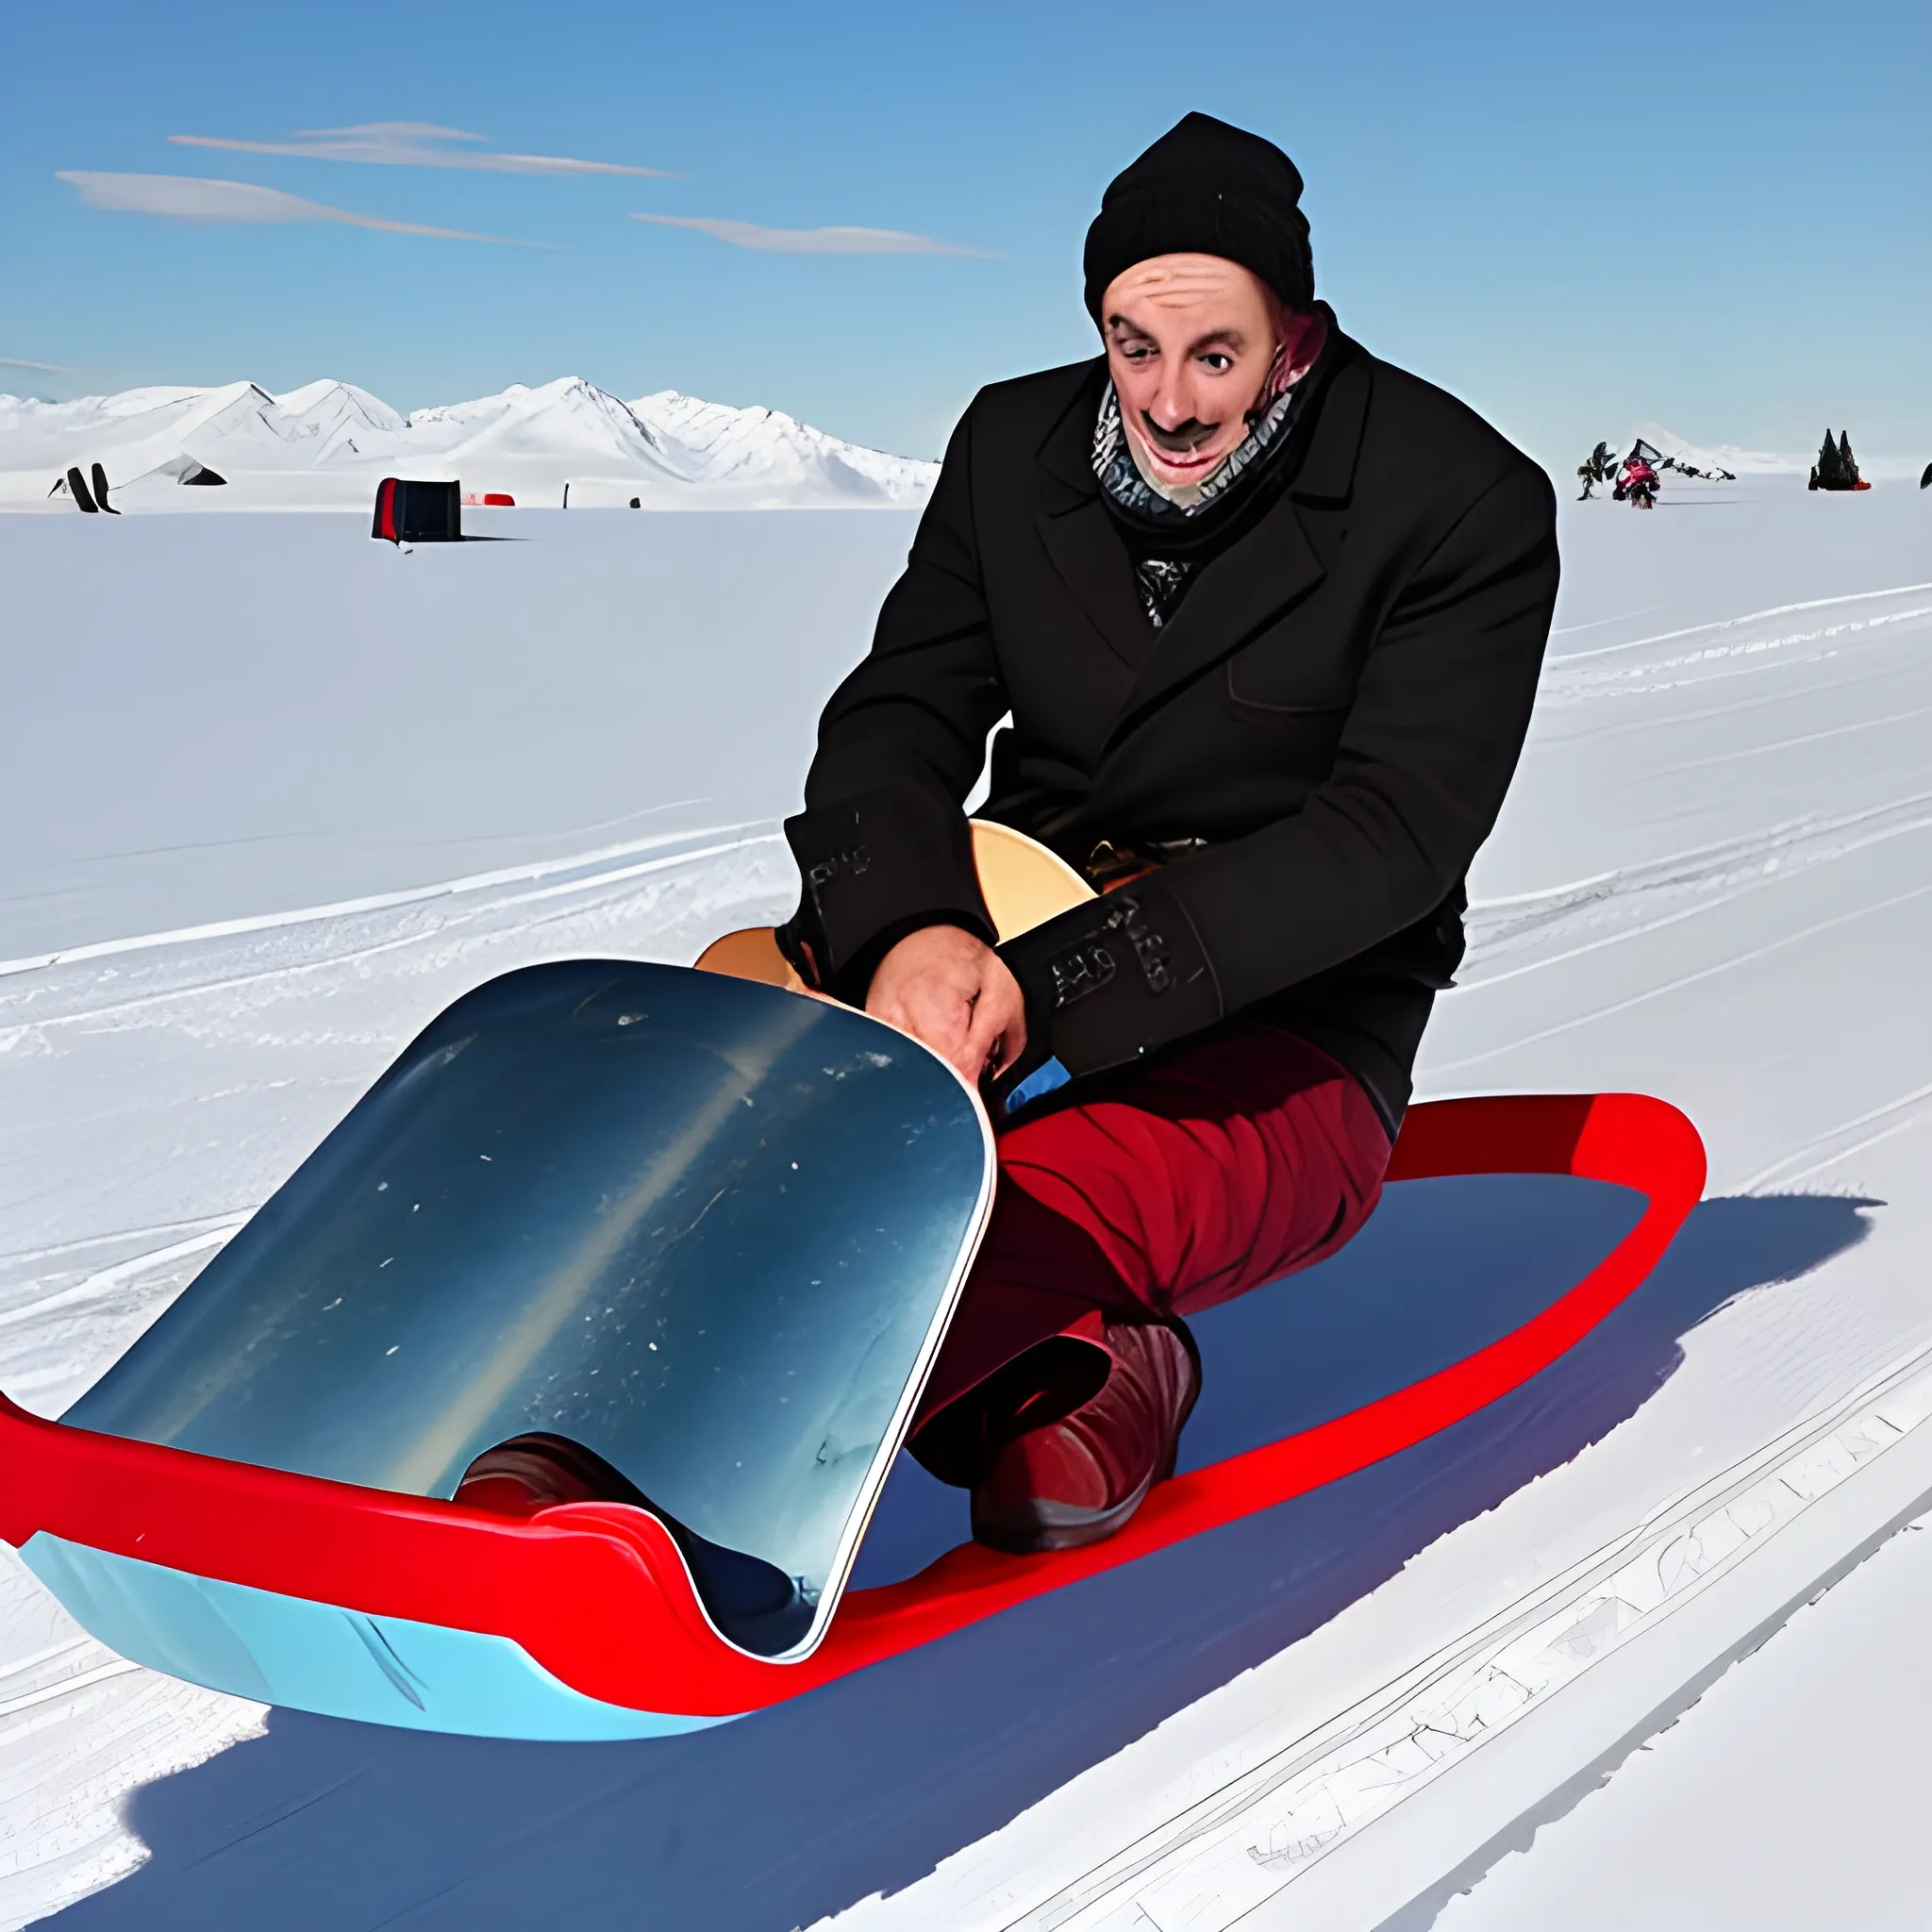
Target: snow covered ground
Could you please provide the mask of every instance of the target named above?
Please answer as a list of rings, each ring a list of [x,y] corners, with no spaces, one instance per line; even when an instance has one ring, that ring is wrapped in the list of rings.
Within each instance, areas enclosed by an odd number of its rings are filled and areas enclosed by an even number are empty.
[[[372,541],[362,521],[341,516],[0,517],[10,623],[8,753],[0,763],[0,959],[411,888],[535,861],[628,862],[586,854],[794,809],[818,702],[868,640],[878,600],[902,563],[913,523],[907,513],[739,512],[672,517],[521,509],[467,511],[471,531],[502,540],[406,549]]]
[[[1524,1932],[1560,1923],[1571,1932],[1625,1932],[1633,1925],[1711,1928],[1859,1927],[1908,1932],[1927,1923],[1927,1793],[1917,1741],[1932,1706],[1932,1652],[1924,1636],[1932,1588],[1932,1518],[1922,1518],[1816,1603],[1797,1611],[1763,1650],[1713,1685],[1690,1716],[1635,1753],[1603,1790],[1540,1832],[1529,1854],[1507,1856],[1474,1891],[1457,1899],[1437,1922],[1441,1932]]]
[[[325,379],[275,397],[246,380],[210,389],[151,388],[57,404],[0,395],[0,508],[77,508],[61,478],[69,466],[103,465],[115,509],[369,508],[383,475],[461,481],[465,494],[507,493],[520,507],[688,508],[866,508],[917,505],[929,488],[935,466],[845,443],[776,410],[720,406],[666,391],[625,403],[580,378],[564,377],[533,389],[517,384],[497,395],[403,415],[355,385]]]
[[[1853,499],[1751,476],[1736,486],[1670,484],[1658,512],[1568,506],[1559,627],[1524,770],[1475,880],[1471,961],[1428,1037],[1424,1093],[1633,1087],[1684,1106],[1711,1149],[1708,1195],[1654,1280],[1570,1359],[1459,1429],[1318,1495],[1067,1592],[760,1718],[665,1744],[550,1748],[417,1738],[248,1707],[127,1668],[79,1634],[8,1558],[0,1585],[0,1922],[16,1924],[90,1891],[75,1924],[671,1924],[1127,1928],[1541,1924],[1589,1892],[1663,1931],[1714,1923],[1715,1872],[1752,1824],[1710,1788],[1779,1789],[1824,1830],[1777,1841],[1804,1884],[1762,1884],[1730,1924],[1815,1926],[1820,1897],[1857,1897],[1882,1924],[1912,1923],[1896,1894],[1831,1890],[1834,1863],[1863,1855],[1827,1788],[1913,1781],[1925,1684],[1873,1657],[1870,1633],[1910,1629],[1918,1538],[1884,1543],[1932,1499],[1932,1218],[1924,1196],[1932,1049],[1922,1004],[1932,914],[1932,499],[1886,486]],[[816,700],[857,650],[910,527],[906,517],[575,518],[514,515],[510,543],[399,556],[338,518],[0,519],[0,564],[24,611],[1,815],[0,1388],[53,1414],[123,1348],[432,1010],[507,965],[587,950],[689,959],[710,931],[775,910],[790,891],[773,823],[796,791]],[[1533,1193],[1395,1194],[1341,1282],[1411,1326],[1506,1295],[1516,1277],[1574,1264],[1589,1216]],[[1205,1320],[1210,1393],[1190,1437],[1196,1459],[1281,1429],[1324,1291],[1307,1277]],[[867,1557],[884,1575],[958,1533],[950,1496],[898,1475]],[[1875,1558],[1743,1663],[1795,1608],[1876,1546]],[[1653,1751],[1624,1761],[1723,1677]]]

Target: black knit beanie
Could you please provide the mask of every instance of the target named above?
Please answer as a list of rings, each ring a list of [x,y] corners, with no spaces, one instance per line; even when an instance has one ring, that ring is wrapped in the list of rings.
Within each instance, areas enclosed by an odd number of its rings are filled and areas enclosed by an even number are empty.
[[[1308,223],[1299,205],[1304,180],[1290,158],[1269,141],[1196,111],[1163,135],[1109,184],[1086,240],[1084,258],[1086,306],[1098,324],[1106,290],[1119,274],[1143,260],[1172,253],[1208,254],[1234,261],[1254,273],[1291,309],[1307,312],[1314,301]]]

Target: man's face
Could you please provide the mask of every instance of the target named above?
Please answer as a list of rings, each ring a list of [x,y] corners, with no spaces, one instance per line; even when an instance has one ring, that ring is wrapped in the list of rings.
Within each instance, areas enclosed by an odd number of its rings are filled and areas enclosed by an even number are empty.
[[[1249,270],[1219,257],[1177,253],[1151,258],[1121,274],[1106,291],[1101,311],[1109,367],[1124,420],[1154,474],[1164,483],[1180,486],[1202,481],[1238,446],[1280,348],[1280,304]]]

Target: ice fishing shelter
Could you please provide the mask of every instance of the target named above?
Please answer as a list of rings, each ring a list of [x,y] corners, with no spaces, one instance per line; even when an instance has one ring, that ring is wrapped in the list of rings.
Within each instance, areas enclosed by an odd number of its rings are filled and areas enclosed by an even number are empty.
[[[383,478],[376,492],[372,533],[374,539],[413,543],[461,541],[459,482]]]

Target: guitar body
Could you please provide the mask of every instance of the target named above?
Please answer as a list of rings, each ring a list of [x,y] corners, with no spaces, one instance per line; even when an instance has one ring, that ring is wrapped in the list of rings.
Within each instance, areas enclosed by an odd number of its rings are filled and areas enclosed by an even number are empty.
[[[1094,895],[1091,886],[1074,870],[1041,842],[1004,825],[977,820],[971,822],[974,854],[981,890],[1000,940],[1009,940]],[[694,963],[697,970],[777,986],[792,991],[807,991],[804,982],[779,949],[773,927],[751,927],[728,933],[708,945]]]

